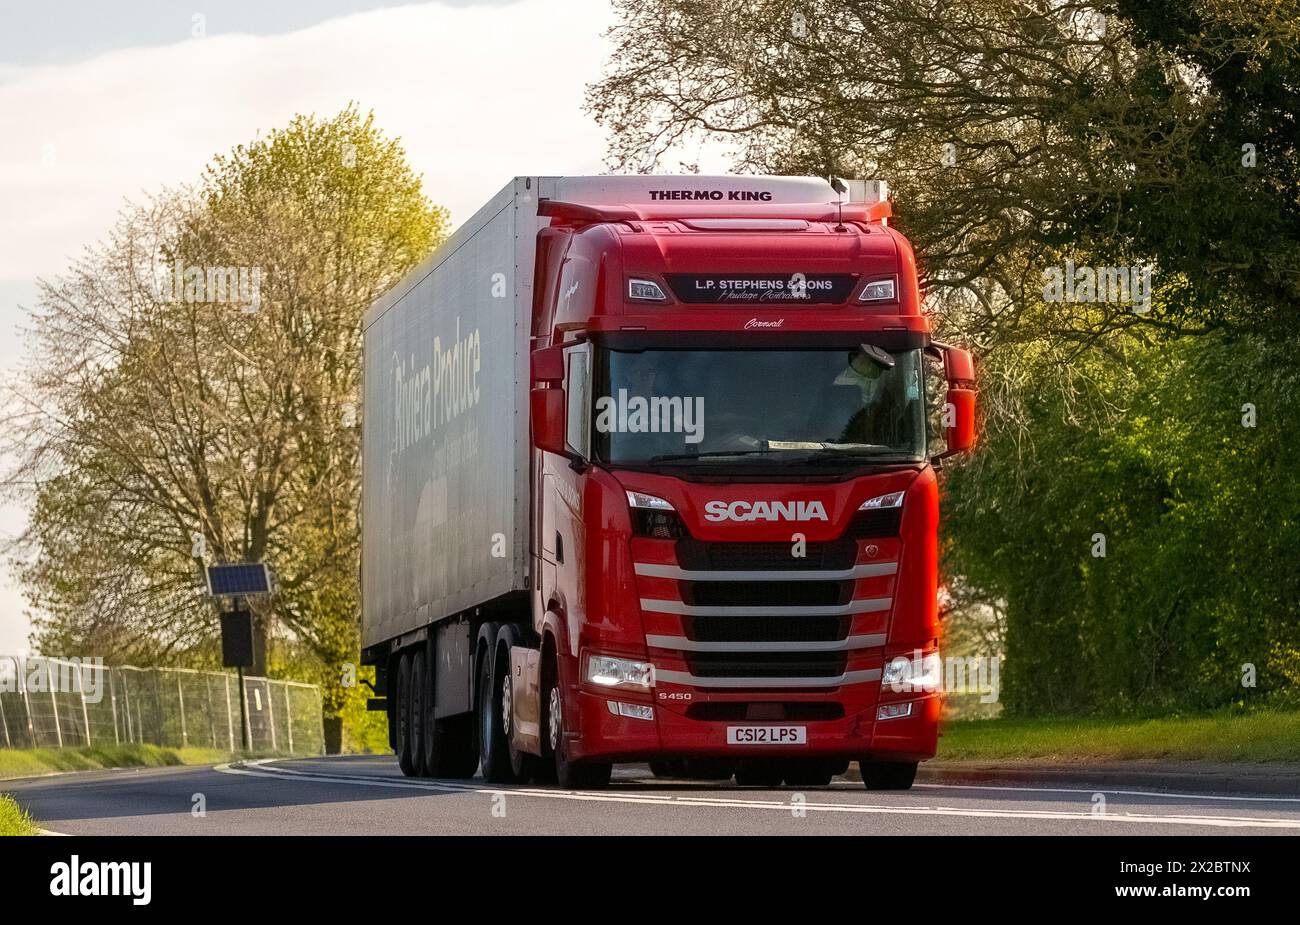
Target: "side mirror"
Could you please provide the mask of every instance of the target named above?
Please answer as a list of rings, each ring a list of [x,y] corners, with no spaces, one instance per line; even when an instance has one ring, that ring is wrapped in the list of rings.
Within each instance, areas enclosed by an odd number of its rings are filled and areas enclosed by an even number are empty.
[[[975,377],[972,357],[967,350],[954,346],[935,344],[932,355],[937,354],[943,359],[944,373],[948,386],[946,401],[943,411],[943,420],[947,450],[938,459],[970,450],[976,443],[976,427],[975,412],[976,404]]]
[[[975,379],[972,357],[969,352],[963,348],[946,345],[943,349],[943,359],[946,379],[950,384],[967,383],[973,383]]]
[[[563,388],[533,388],[530,393],[530,418],[534,445],[544,451],[567,457],[571,455],[567,445],[566,408],[566,394]]]
[[[943,456],[969,451],[976,443],[975,407],[975,391],[971,389],[950,387],[947,392],[947,397],[944,409],[945,437],[947,448]]]
[[[553,384],[557,385],[563,383],[565,376],[564,344],[559,344],[535,350],[531,354],[531,380],[534,387],[540,384]]]

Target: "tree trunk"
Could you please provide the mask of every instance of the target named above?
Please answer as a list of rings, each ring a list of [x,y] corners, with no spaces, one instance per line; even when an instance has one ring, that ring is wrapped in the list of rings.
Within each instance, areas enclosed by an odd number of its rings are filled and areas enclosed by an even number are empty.
[[[343,721],[341,716],[324,715],[323,720],[325,754],[330,755],[336,755],[342,753]]]

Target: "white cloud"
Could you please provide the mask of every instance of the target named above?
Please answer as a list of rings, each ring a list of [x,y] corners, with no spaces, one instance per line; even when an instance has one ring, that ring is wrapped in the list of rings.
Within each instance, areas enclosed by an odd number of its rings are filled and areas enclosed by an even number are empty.
[[[0,280],[56,273],[87,244],[104,236],[124,198],[138,199],[162,186],[194,180],[212,156],[305,112],[332,114],[351,101],[375,110],[379,126],[401,138],[432,199],[450,207],[459,222],[514,174],[599,172],[604,152],[603,132],[580,110],[585,84],[599,75],[608,49],[602,35],[612,16],[605,0],[526,0],[515,5],[477,7],[411,6],[352,15],[294,33],[267,37],[229,35],[189,40],[168,46],[117,51],[72,66],[8,69],[0,90],[0,198],[8,214],[0,232]]]

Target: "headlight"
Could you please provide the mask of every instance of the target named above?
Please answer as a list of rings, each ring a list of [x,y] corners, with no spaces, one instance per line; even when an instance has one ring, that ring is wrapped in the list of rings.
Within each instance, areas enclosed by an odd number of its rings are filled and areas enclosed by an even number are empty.
[[[668,511],[674,511],[673,506],[667,501],[661,498],[633,490],[626,490],[629,506],[635,509],[642,509]]]
[[[591,654],[587,656],[585,677],[588,682],[600,686],[617,689],[650,690],[654,685],[654,665],[648,662]]]
[[[628,280],[628,296],[629,300],[648,301],[666,301],[666,296],[662,289],[655,281],[634,278]]]
[[[885,279],[870,281],[864,287],[859,298],[861,302],[880,301],[890,301],[895,299],[897,290],[895,277],[890,277]]]
[[[882,674],[882,685],[889,685],[894,692],[919,691],[936,691],[941,689],[943,674],[941,657],[937,651],[923,656],[918,651],[913,657],[899,656],[892,659],[886,664]]]
[[[631,510],[634,536],[672,540],[681,538],[687,533],[672,505],[664,499],[639,492],[630,490],[626,493]]]
[[[859,510],[863,511],[868,510],[889,509],[901,506],[905,495],[905,491],[897,491],[869,499],[860,505]]]

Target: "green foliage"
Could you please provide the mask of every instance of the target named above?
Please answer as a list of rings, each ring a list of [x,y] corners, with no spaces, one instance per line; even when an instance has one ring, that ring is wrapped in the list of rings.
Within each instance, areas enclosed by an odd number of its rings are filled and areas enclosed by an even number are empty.
[[[29,836],[38,834],[37,827],[31,818],[11,797],[0,794],[0,836]]]
[[[206,748],[175,748],[135,743],[125,743],[116,745],[97,745],[62,748],[0,749],[0,779],[35,776],[61,772],[138,767],[164,767],[182,765],[214,764],[239,758],[276,757],[271,751],[232,754],[224,751]]]
[[[1117,354],[1091,353],[1073,358],[1068,389],[1056,380],[1062,368],[1049,357],[1033,358],[1012,387],[1018,401],[986,420],[983,446],[974,460],[950,470],[946,499],[946,566],[969,582],[1005,600],[1008,621],[1002,699],[1008,714],[1128,710],[1175,705],[1213,706],[1300,688],[1300,573],[1293,560],[1300,543],[1300,482],[1292,476],[1300,440],[1287,412],[1300,379],[1292,364],[1296,343],[1213,336],[1150,347],[1122,341]],[[1007,364],[994,358],[984,370],[992,393],[1009,378]],[[1255,665],[1258,687],[1242,688],[1245,665]],[[1255,405],[1256,427],[1242,426],[1247,404]],[[1105,535],[1105,557],[1093,556],[1095,534]]]
[[[1073,763],[1092,761],[1158,760],[1236,762],[1300,762],[1300,711],[1276,709],[1248,709],[1236,706],[1199,714],[1127,719],[1053,718],[977,720],[946,724],[937,757],[946,761],[1027,761]]]

